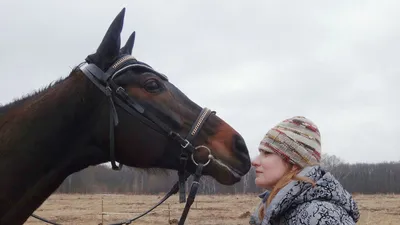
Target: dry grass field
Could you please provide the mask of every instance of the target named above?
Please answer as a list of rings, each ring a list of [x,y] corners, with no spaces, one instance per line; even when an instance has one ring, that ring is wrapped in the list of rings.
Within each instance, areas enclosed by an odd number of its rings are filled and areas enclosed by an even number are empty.
[[[62,224],[76,225],[80,224],[97,225],[101,224],[103,219],[104,224],[108,224],[125,220],[146,211],[163,197],[163,195],[108,195],[104,194],[88,195],[67,195],[57,194],[52,196],[34,213]],[[259,200],[255,195],[231,195],[209,196],[199,195],[192,206],[185,224],[198,225],[222,225],[227,224],[229,225],[248,224],[249,214],[257,204]],[[400,195],[356,195],[355,198],[358,202],[361,213],[361,219],[358,224],[364,225],[369,224],[380,224],[384,225],[393,224],[400,224]],[[177,224],[174,220],[179,220],[184,204],[179,204],[177,193],[164,203],[147,215],[132,223],[133,224],[155,224],[160,225]],[[44,223],[31,217],[25,224],[30,225],[44,225]],[[102,216],[101,211],[108,213]]]

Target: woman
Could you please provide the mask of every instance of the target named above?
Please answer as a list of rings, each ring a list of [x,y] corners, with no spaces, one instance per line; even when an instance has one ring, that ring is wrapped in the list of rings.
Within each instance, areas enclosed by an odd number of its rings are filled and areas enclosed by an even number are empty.
[[[252,162],[252,166],[255,168],[256,174],[255,184],[259,187],[266,189],[267,191],[260,195],[262,201],[257,209],[250,219],[250,224],[263,225],[294,225],[339,224],[343,225],[355,224],[359,218],[359,213],[357,205],[350,194],[343,187],[331,174],[320,167],[321,149],[320,133],[314,123],[304,117],[294,117],[283,121],[270,130],[268,132],[260,143],[259,148],[260,154]]]

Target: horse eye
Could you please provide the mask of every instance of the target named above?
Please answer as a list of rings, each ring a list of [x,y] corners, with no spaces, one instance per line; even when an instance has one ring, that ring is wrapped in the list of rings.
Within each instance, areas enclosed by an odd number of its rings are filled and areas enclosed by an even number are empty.
[[[146,91],[154,93],[159,91],[160,87],[160,86],[157,81],[158,80],[152,79],[147,80],[144,84],[144,87]]]

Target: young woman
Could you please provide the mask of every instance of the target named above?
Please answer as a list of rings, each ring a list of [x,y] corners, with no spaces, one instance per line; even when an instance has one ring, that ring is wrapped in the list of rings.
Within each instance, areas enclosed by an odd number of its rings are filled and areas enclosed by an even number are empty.
[[[267,190],[259,196],[262,200],[258,208],[250,218],[250,224],[261,225],[306,225],[329,224],[334,225],[338,224],[345,225],[355,224],[359,218],[359,213],[357,205],[353,198],[333,176],[319,166],[321,155],[321,143],[319,130],[313,122],[304,117],[294,117],[283,121],[268,131],[260,144],[259,149],[260,154],[252,161],[252,165],[255,169],[256,173],[256,177],[255,182],[257,186]]]

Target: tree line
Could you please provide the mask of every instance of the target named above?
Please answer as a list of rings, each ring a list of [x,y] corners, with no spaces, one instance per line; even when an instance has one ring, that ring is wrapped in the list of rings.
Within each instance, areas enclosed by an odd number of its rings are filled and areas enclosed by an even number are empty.
[[[167,192],[178,181],[177,171],[154,169],[141,169],[125,167],[120,171],[114,171],[105,165],[92,166],[68,176],[57,190],[58,193],[84,193],[88,194],[95,193],[156,194]],[[354,193],[374,194],[381,193],[400,193],[400,162],[364,163],[357,163],[353,164],[347,163],[335,156],[323,155],[322,165],[338,179],[349,192]],[[254,185],[255,173],[253,167],[237,184],[230,186],[220,184],[212,178],[208,176],[202,176],[200,183],[199,194],[232,194],[259,193],[264,191]],[[189,177],[186,188],[189,190],[192,179]]]

